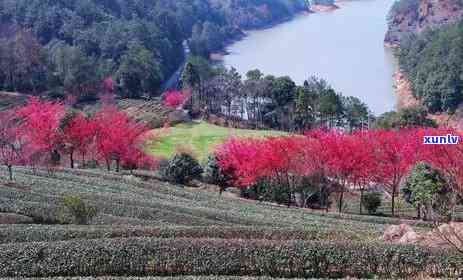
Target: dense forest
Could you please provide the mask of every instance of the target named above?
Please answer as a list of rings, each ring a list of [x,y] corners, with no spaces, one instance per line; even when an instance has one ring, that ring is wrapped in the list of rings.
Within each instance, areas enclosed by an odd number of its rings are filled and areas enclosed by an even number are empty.
[[[410,35],[403,39],[398,54],[401,69],[407,76],[411,83],[414,96],[431,112],[454,111],[463,100],[462,92],[463,86],[463,22],[455,23],[441,28],[424,31],[418,35]]]
[[[5,0],[0,2],[0,90],[34,93],[48,92],[58,96],[73,94],[80,98],[86,99],[93,98],[102,80],[108,77],[113,77],[117,89],[123,96],[134,97],[159,93],[161,84],[181,65],[184,59],[184,42],[188,42],[193,53],[206,56],[212,51],[220,49],[227,41],[241,35],[241,29],[261,27],[287,18],[304,9],[306,4],[301,0],[255,0],[251,1],[227,0],[84,0]]]
[[[401,0],[394,3],[388,15],[388,30],[385,40],[386,44],[398,47],[397,54],[401,70],[410,82],[414,97],[419,100],[420,104],[430,113],[453,112],[463,100],[462,92],[463,33],[463,27],[461,20],[463,13],[463,2],[459,0],[444,0],[440,1],[420,0]]]
[[[193,115],[214,116],[224,119],[229,124],[237,123],[244,124],[250,128],[271,128],[290,131],[303,131],[311,128],[323,126],[332,127],[344,127],[350,129],[366,127],[373,118],[372,114],[364,103],[355,97],[347,97],[335,91],[325,80],[310,76],[302,85],[298,85],[288,76],[277,77],[265,74],[258,70],[251,70],[243,77],[233,68],[212,67],[206,60],[199,57],[191,57],[188,61],[182,74],[181,81],[184,92],[189,97],[183,107]]]

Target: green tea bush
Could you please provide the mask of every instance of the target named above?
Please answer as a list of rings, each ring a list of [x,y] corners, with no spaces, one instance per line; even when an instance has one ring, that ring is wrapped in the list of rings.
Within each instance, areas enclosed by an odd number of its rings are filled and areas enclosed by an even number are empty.
[[[226,197],[220,198],[214,193],[178,188],[167,182],[152,179],[145,181],[130,180],[119,174],[96,170],[59,169],[51,178],[46,171],[38,169],[35,175],[30,169],[17,167],[17,182],[23,189],[0,187],[0,212],[8,212],[33,217],[36,223],[58,223],[56,216],[57,209],[60,204],[62,196],[69,193],[77,194],[90,204],[98,206],[98,215],[92,220],[92,224],[119,224],[154,226],[170,225],[183,226],[243,226],[288,228],[297,227],[306,230],[317,230],[323,232],[349,232],[370,237],[380,237],[387,225],[394,224],[407,223],[415,227],[432,227],[433,223],[411,220],[405,221],[395,218],[373,216],[326,213],[297,209],[289,209],[262,202],[231,199]],[[7,173],[6,168],[0,167],[0,176]]]
[[[30,280],[42,280],[46,279],[53,280],[283,280],[289,278],[275,278],[267,276],[261,277],[245,277],[245,278],[238,276],[188,276],[152,277],[115,277],[103,276],[101,277],[63,277],[41,278],[27,278]],[[5,278],[2,280],[17,280],[12,278]],[[293,280],[301,280],[303,279],[291,278]]]
[[[137,226],[109,225],[98,226],[94,225],[88,226],[66,225],[14,225],[4,226],[0,225],[0,244],[24,242],[35,242],[44,241],[48,242],[57,241],[63,241],[75,239],[125,238],[136,237],[179,238],[200,238],[240,239],[289,240],[324,241],[332,240],[334,241],[363,240],[362,236],[350,231],[315,229],[286,229],[263,227],[220,226],[204,227],[197,226],[193,227],[155,227]]]
[[[376,214],[378,208],[381,206],[382,202],[382,194],[377,192],[368,192],[363,195],[362,202],[362,206],[367,210],[370,215],[375,214]]]
[[[97,212],[97,208],[93,206],[88,205],[80,196],[76,195],[65,195],[62,200],[60,207],[58,211],[58,220],[64,224],[69,223],[73,223],[83,225],[87,224],[96,216]]]
[[[149,276],[184,275],[215,275],[293,277],[307,278],[312,277],[369,277],[392,278],[414,278],[425,275],[431,277],[462,277],[461,267],[463,263],[463,257],[457,253],[450,250],[431,249],[408,245],[392,245],[376,243],[328,242],[233,240],[211,239],[167,239],[132,238],[122,239],[81,240],[51,243],[44,242],[32,243],[13,243],[0,246],[0,277],[34,277],[96,275],[126,275]]]
[[[203,171],[202,168],[198,162],[194,157],[187,153],[181,153],[176,155],[170,160],[168,165],[164,172],[164,175],[166,179],[174,183],[181,184],[188,184],[191,180],[195,179],[200,178]]]

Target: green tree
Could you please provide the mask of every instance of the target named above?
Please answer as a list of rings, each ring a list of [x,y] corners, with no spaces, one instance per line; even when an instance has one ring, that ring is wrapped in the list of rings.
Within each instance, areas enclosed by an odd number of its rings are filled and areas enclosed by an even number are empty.
[[[181,77],[181,81],[183,86],[183,88],[191,88],[193,89],[199,87],[199,86],[201,82],[201,77],[199,72],[196,66],[190,61],[188,61],[185,66],[182,73]]]
[[[381,205],[382,201],[382,194],[377,192],[368,192],[364,194],[361,202],[363,207],[365,207],[370,215],[375,214],[376,214],[377,210]]]
[[[373,125],[378,128],[389,129],[396,129],[410,127],[415,127],[419,126],[424,127],[438,127],[435,121],[428,118],[428,113],[424,108],[420,107],[410,107],[397,111],[387,112],[378,117]]]
[[[69,93],[83,99],[94,98],[96,93],[88,86],[98,82],[96,70],[96,64],[93,58],[89,57],[78,47],[74,47],[62,42],[56,42],[56,44],[50,46],[49,50],[52,59],[53,77],[55,84],[59,88],[57,91],[64,95],[65,93]]]
[[[189,46],[192,53],[199,56],[208,57],[210,53],[219,49],[223,47],[225,35],[221,27],[214,23],[206,20],[203,24],[199,23],[195,24],[193,28],[192,35],[189,41]]]
[[[289,129],[289,123],[291,122],[292,114],[288,105],[289,105],[294,101],[295,97],[296,84],[294,82],[290,77],[286,76],[274,79],[271,85],[271,96],[275,106],[275,115],[279,117],[275,120],[280,129]]]
[[[122,56],[120,66],[117,72],[117,76],[121,86],[127,96],[131,98],[138,98],[144,94],[149,94],[149,95],[158,93],[160,88],[160,84],[163,78],[159,63],[155,59],[154,55],[147,49],[139,43],[132,43],[124,56]]]
[[[316,108],[316,104],[318,100],[318,95],[307,87],[298,87],[296,92],[295,111],[295,116],[294,121],[297,129],[301,131],[304,130],[309,129],[315,126],[317,117],[315,112]]]
[[[247,72],[246,75],[247,80],[254,81],[258,81],[262,79],[264,75],[263,74],[260,70],[256,69],[255,69]]]
[[[348,97],[343,97],[342,99],[346,124],[350,130],[351,130],[368,126],[370,121],[374,118],[368,110],[367,105],[355,97],[350,96]]]
[[[181,153],[175,155],[169,162],[168,166],[165,168],[164,173],[168,180],[178,184],[186,184],[190,183],[193,179],[197,179],[201,177],[203,170],[198,161],[189,154],[185,153]]]
[[[451,196],[448,195],[450,191],[448,185],[440,171],[434,168],[426,162],[421,162],[416,164],[407,177],[403,186],[402,191],[406,200],[410,203],[417,209],[419,219],[424,212],[423,218],[427,220],[434,220],[434,213],[436,210],[439,214],[443,214],[446,216],[450,215],[451,210],[449,206],[455,204],[450,200]],[[446,203],[442,201],[447,200]]]
[[[20,30],[13,38],[7,39],[0,39],[0,89],[11,91],[34,92],[43,89],[47,82],[47,62],[44,50],[32,33],[28,31]]]
[[[322,123],[326,123],[330,127],[338,126],[342,119],[344,110],[341,98],[332,88],[328,88],[321,93],[319,99],[319,112]]]
[[[219,186],[220,190],[220,194],[222,194],[229,186],[230,188],[230,180],[233,178],[223,170],[220,166],[217,156],[213,155],[212,155],[208,157],[208,159],[204,168],[204,179],[207,183],[212,184]]]

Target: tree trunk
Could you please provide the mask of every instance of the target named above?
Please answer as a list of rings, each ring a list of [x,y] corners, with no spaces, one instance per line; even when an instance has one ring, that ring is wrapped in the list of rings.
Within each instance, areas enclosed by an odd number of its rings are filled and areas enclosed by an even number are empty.
[[[434,219],[432,204],[431,202],[427,202],[425,208],[426,206],[426,220],[429,221],[433,221]]]
[[[106,158],[107,171],[110,172],[111,170],[111,165],[110,160],[107,160]]]
[[[7,167],[8,169],[9,177],[10,181],[13,181],[13,174],[12,165],[8,165]]]
[[[339,205],[338,207],[339,213],[342,213],[343,202],[344,190],[345,189],[342,189],[339,200]]]
[[[287,207],[290,208],[291,206],[292,195],[291,191],[288,191],[288,202]]]
[[[224,188],[220,186],[219,187],[219,196],[221,197],[224,191]]]
[[[395,217],[395,201],[396,191],[396,187],[394,184],[392,191],[392,199],[391,203],[392,211],[392,216]]]
[[[116,160],[116,172],[120,172],[120,160],[118,160],[120,159]]]
[[[363,212],[363,201],[364,189],[365,188],[361,187],[360,192],[361,194],[360,199],[360,203],[359,210],[361,211],[359,211],[362,216]]]
[[[72,152],[69,154],[70,158],[70,163],[71,169],[74,169],[74,153]]]

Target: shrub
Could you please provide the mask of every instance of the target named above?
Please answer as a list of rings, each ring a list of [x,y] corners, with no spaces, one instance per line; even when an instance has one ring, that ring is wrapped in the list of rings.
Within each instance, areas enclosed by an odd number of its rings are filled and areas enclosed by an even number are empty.
[[[97,210],[95,207],[87,205],[80,196],[74,195],[65,195],[62,200],[61,204],[58,211],[58,220],[62,223],[72,223],[84,225],[89,223],[97,214]]]
[[[258,180],[250,186],[246,188],[241,188],[240,196],[244,198],[262,201],[273,202],[283,205],[287,205],[289,201],[289,189],[265,178],[263,178]]]
[[[170,160],[168,165],[164,172],[165,178],[172,182],[179,184],[188,184],[191,180],[195,179],[200,178],[203,171],[200,165],[197,160],[187,153],[181,153],[176,155]]]
[[[451,190],[447,187],[448,184],[439,170],[434,168],[429,164],[425,162],[419,162],[412,168],[403,185],[402,191],[407,202],[411,203],[418,210],[418,218],[421,218],[423,213],[423,218],[427,220],[433,220],[435,212],[445,217],[450,217],[455,204]]]
[[[220,191],[221,193],[226,190],[230,186],[229,182],[230,182],[232,177],[231,174],[227,174],[221,167],[217,158],[218,157],[214,155],[210,155],[212,156],[209,156],[204,168],[204,179],[206,183],[212,184],[216,185],[220,187]]]
[[[170,239],[131,238],[119,239],[80,240],[50,243],[45,242],[29,243],[13,243],[0,246],[0,277],[36,277],[90,275],[216,275],[292,277],[308,278],[313,277],[369,277],[376,276],[380,278],[415,278],[419,275],[426,275],[430,277],[461,277],[462,273],[460,269],[463,264],[463,259],[452,250],[433,249],[409,245],[392,245],[379,243],[279,241],[202,239]]]
[[[362,202],[362,206],[367,210],[369,214],[375,214],[382,203],[382,194],[377,192],[368,192],[363,195]]]
[[[86,161],[84,163],[84,167],[87,168],[91,169],[95,169],[99,167],[99,164],[97,160],[92,160],[94,159]]]

